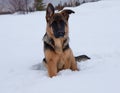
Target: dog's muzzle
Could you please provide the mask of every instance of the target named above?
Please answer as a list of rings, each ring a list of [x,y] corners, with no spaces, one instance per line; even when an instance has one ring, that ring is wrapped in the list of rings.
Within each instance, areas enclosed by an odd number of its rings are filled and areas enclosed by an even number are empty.
[[[65,31],[61,30],[58,31],[57,30],[55,34],[54,32],[55,37],[58,38],[64,37],[65,33]]]
[[[58,34],[60,37],[64,37],[65,32],[61,30],[60,31],[59,29]]]

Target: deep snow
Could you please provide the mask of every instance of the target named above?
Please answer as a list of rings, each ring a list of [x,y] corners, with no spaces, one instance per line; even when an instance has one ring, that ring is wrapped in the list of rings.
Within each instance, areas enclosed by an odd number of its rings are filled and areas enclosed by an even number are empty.
[[[72,8],[76,13],[71,15],[69,20],[70,40],[70,45],[75,55],[86,54],[91,57],[91,60],[84,62],[78,63],[79,71],[74,72],[70,70],[66,70],[59,72],[57,76],[52,78],[48,78],[47,71],[43,70],[32,70],[32,66],[41,62],[44,56],[43,51],[43,47],[42,38],[45,32],[46,28],[45,16],[45,12],[40,12],[32,13],[28,15],[4,15],[0,16],[0,93],[89,93],[120,93],[120,0],[103,0],[98,2],[84,4],[76,8]]]

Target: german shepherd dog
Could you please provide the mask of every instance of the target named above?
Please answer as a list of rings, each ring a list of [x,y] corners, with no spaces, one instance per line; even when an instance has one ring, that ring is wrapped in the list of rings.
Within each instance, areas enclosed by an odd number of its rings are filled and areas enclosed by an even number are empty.
[[[46,32],[43,38],[44,48],[44,52],[45,58],[43,59],[43,63],[44,63],[46,68],[47,68],[49,76],[50,77],[56,76],[59,71],[65,69],[71,69],[73,71],[77,70],[78,71],[77,65],[77,61],[85,60],[90,59],[88,56],[84,55],[79,56],[75,57],[74,56],[72,51],[70,47],[69,46],[69,36],[68,23],[69,15],[76,12],[72,11],[73,10],[62,10],[61,12],[57,13],[55,13],[55,10],[52,4],[50,3],[49,3],[46,10],[46,21],[47,23]]]

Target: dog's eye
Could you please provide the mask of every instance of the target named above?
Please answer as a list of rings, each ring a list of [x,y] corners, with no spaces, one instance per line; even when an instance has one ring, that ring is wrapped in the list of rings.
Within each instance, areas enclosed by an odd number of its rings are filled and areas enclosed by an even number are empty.
[[[54,21],[53,20],[52,24],[56,24],[58,22]]]
[[[63,24],[65,22],[61,20],[60,23]]]
[[[56,24],[56,22],[54,21],[49,24],[50,27]]]
[[[60,22],[61,25],[66,25],[66,24],[62,19]]]
[[[55,21],[53,21],[51,25],[52,26],[57,26],[57,22]]]

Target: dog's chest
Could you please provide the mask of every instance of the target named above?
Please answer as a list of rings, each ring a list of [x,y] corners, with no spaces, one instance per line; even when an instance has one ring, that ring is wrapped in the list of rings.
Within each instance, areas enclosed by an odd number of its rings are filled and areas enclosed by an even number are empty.
[[[59,70],[63,69],[66,64],[70,64],[70,60],[68,59],[70,59],[68,54],[67,56],[65,52],[67,51],[64,52],[59,56],[59,59],[57,63],[57,67]]]
[[[59,70],[62,69],[63,69],[64,65],[64,61],[63,63],[62,61],[57,64],[59,65],[57,65]]]
[[[60,54],[65,51],[69,48],[69,37],[65,38],[61,38],[55,39],[50,38],[46,33],[43,38],[44,44],[44,49],[48,49],[52,51],[58,53],[56,54]]]

